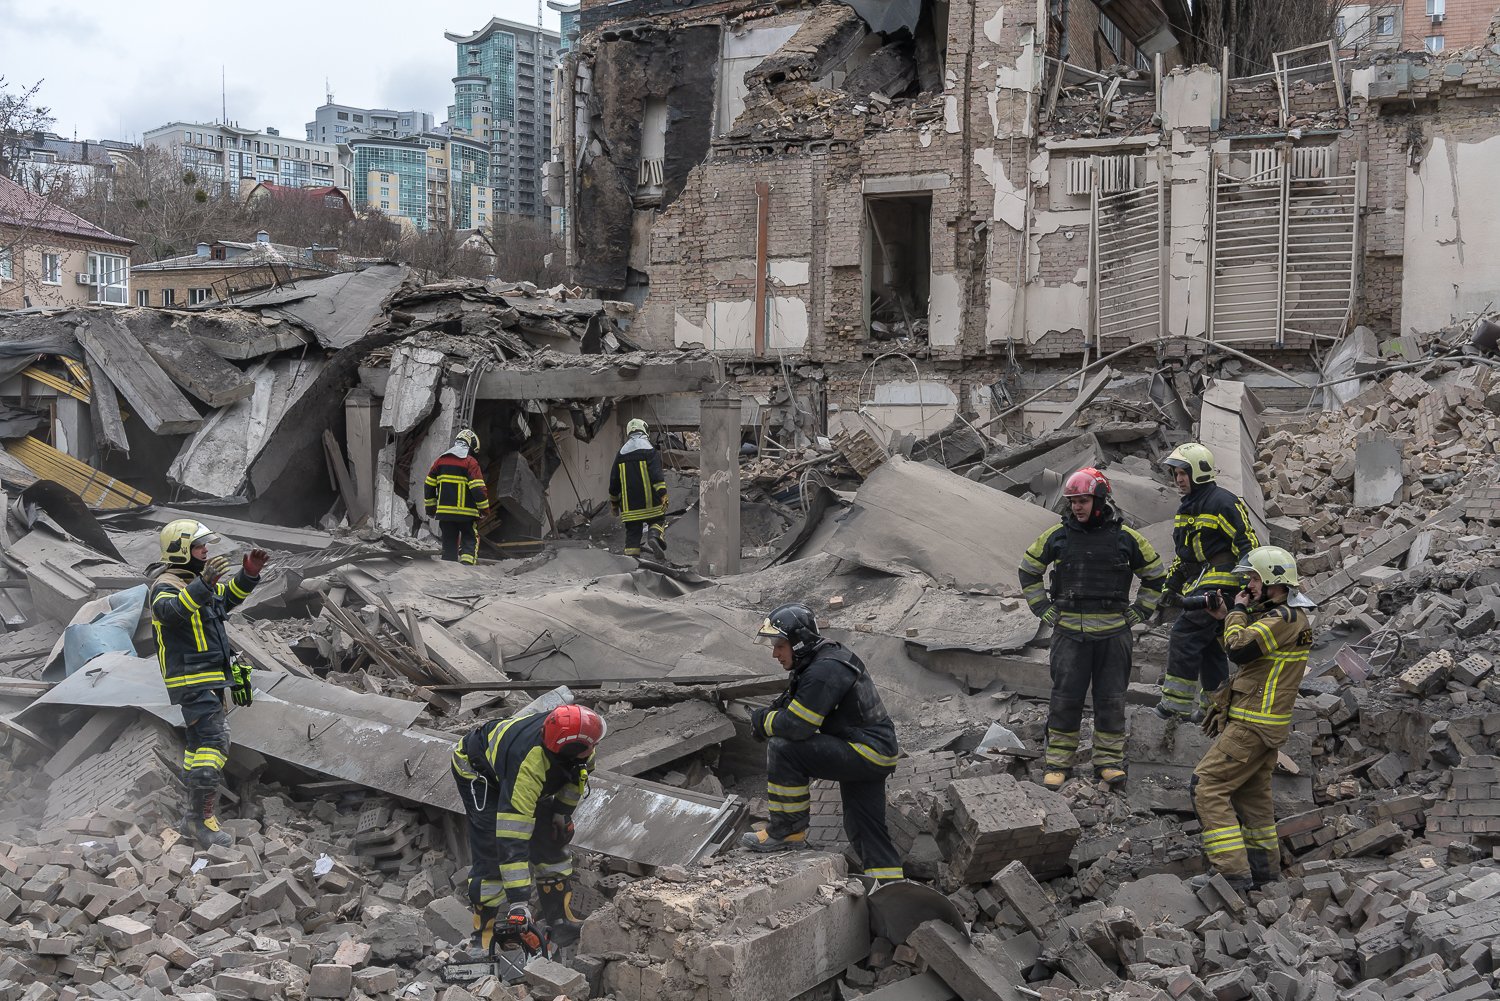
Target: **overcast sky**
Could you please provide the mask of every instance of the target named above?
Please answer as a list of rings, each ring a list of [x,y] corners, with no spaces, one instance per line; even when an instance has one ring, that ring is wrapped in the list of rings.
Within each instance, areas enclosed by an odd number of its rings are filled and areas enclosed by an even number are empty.
[[[175,0],[70,0],[0,0],[0,72],[12,89],[42,81],[38,99],[57,118],[53,130],[67,138],[138,141],[143,132],[175,120],[209,122],[221,119],[221,65],[224,72],[228,119],[248,128],[278,127],[283,135],[305,138],[305,125],[325,99],[325,77],[336,102],[357,106],[429,111],[440,125],[450,102],[457,55],[443,32],[473,33],[493,16],[534,25],[537,5],[526,0],[491,0],[488,4],[450,0],[378,0],[315,2],[204,3]],[[557,31],[559,14],[544,6],[544,26]]]

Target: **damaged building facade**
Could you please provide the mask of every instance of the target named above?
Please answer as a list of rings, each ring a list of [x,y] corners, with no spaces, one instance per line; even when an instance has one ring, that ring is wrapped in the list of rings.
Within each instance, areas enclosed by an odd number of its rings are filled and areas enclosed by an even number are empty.
[[[870,402],[852,379],[838,386],[837,365],[857,369],[892,349],[929,358],[965,410],[981,412],[1004,397],[984,391],[1020,362],[1044,365],[1169,337],[1195,354],[1191,337],[1281,354],[1289,366],[1361,323],[1382,334],[1427,332],[1474,318],[1495,296],[1489,243],[1500,229],[1478,173],[1500,135],[1494,104],[1500,61],[1493,45],[1438,55],[1389,53],[1352,65],[1325,42],[1277,55],[1272,73],[1229,79],[1220,66],[1177,66],[1172,26],[1153,3],[1022,2],[871,4],[633,3],[583,3],[581,44],[560,69],[553,198],[568,213],[567,258],[577,283],[639,304],[638,336],[653,349],[701,345],[711,351],[796,356],[831,367],[830,402]]]

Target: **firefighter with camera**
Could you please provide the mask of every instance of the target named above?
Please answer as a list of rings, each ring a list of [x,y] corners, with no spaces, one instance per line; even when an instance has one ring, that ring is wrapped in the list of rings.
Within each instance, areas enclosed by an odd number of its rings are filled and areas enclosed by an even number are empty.
[[[1248,508],[1238,496],[1217,484],[1217,474],[1211,451],[1201,443],[1191,442],[1177,447],[1164,461],[1182,498],[1174,519],[1173,538],[1175,557],[1167,571],[1163,603],[1184,609],[1173,624],[1169,638],[1168,661],[1156,713],[1164,719],[1202,719],[1204,693],[1217,690],[1228,676],[1228,665],[1221,639],[1223,611],[1243,584],[1233,569],[1259,543]]]

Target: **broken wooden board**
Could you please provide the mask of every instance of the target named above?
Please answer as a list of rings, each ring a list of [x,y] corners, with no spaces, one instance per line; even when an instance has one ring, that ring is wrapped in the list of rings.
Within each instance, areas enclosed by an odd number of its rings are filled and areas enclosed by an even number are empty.
[[[89,359],[88,364],[92,387],[91,419],[98,442],[108,450],[121,452],[128,457],[130,450],[128,438],[123,423],[123,419],[115,386],[98,364]]]
[[[191,320],[184,318],[170,327],[154,324],[137,323],[131,326],[131,332],[166,374],[180,387],[211,407],[219,408],[254,395],[255,383],[242,370],[215,354],[205,351],[190,333]]]
[[[418,633],[427,658],[438,665],[461,684],[478,684],[505,680],[505,674],[503,670],[478,654],[451,634],[442,624],[430,618],[421,618],[418,622]]]
[[[627,775],[639,775],[735,737],[735,727],[726,715],[707,702],[688,701],[657,709],[633,709],[610,714],[608,740],[599,744],[597,764],[599,768]]]
[[[70,456],[35,438],[27,436],[4,443],[5,451],[39,478],[54,481],[78,496],[91,507],[102,510],[120,510],[152,504],[150,496]]]
[[[135,413],[153,434],[170,435],[186,434],[197,430],[202,424],[202,418],[158,364],[131,333],[123,320],[111,314],[102,314],[82,323],[76,328],[76,335],[90,362],[97,363],[132,406]]]

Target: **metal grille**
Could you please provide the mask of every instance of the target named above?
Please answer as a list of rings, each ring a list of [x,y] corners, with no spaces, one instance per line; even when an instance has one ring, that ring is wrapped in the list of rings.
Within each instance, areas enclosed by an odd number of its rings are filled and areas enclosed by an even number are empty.
[[[1352,302],[1356,242],[1357,176],[1296,178],[1297,158],[1275,150],[1278,160],[1273,170],[1240,180],[1215,170],[1213,195],[1211,336],[1220,341],[1262,340],[1281,343],[1288,333],[1311,336],[1340,334]],[[1303,168],[1316,167],[1316,156],[1303,159]]]
[[[1099,339],[1118,338],[1137,340],[1158,336],[1162,331],[1164,241],[1163,194],[1159,184],[1113,194],[1095,193],[1093,200],[1093,248],[1094,328]]]
[[[1066,193],[1070,195],[1087,195],[1094,192],[1096,175],[1099,189],[1105,193],[1128,191],[1137,187],[1144,172],[1144,158],[1138,155],[1121,154],[1119,155],[1075,158],[1067,161]]]

